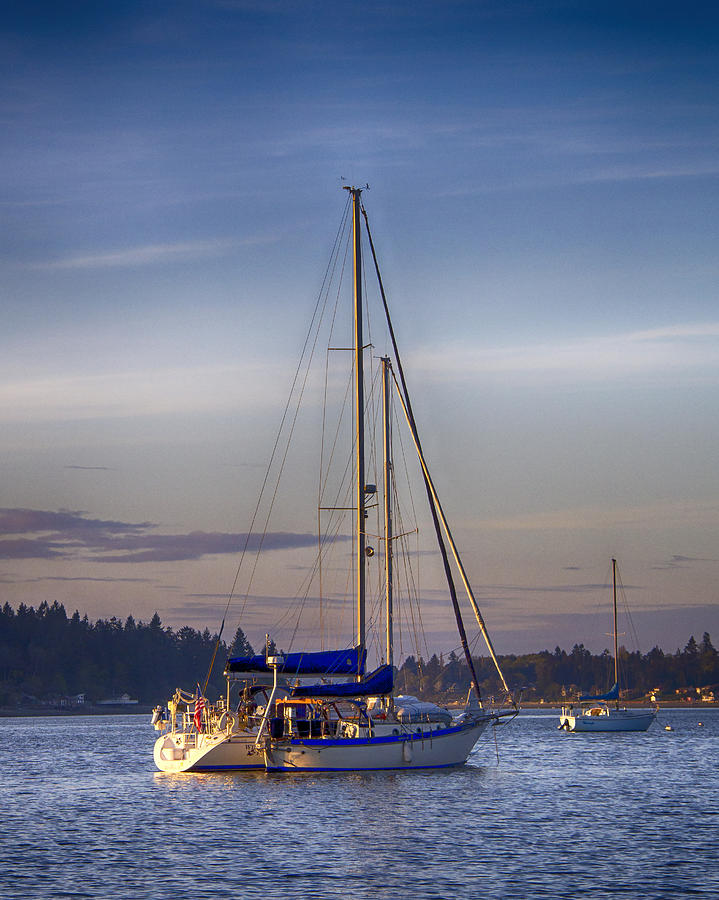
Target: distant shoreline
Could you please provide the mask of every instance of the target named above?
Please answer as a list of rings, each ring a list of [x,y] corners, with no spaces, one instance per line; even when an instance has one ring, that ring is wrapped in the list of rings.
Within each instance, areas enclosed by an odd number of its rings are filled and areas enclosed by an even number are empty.
[[[620,706],[630,708],[642,708],[653,707],[677,709],[690,709],[713,708],[719,707],[719,701],[682,701],[674,700],[664,701],[635,700],[631,701],[620,701]],[[566,700],[541,703],[534,701],[521,702],[521,709],[559,709],[565,705],[580,705],[578,700],[565,699]]]
[[[664,701],[633,700],[629,701],[620,701],[620,706],[630,708],[651,708],[658,707],[662,709],[691,709],[714,708],[719,707],[719,701],[698,701],[668,700]],[[546,710],[559,710],[566,705],[580,706],[580,702],[576,699],[565,699],[554,701],[548,701],[541,703],[537,701],[523,701],[519,704],[521,709]],[[459,709],[464,707],[464,701],[438,701],[439,705],[452,709]]]
[[[113,706],[92,706],[69,708],[44,708],[28,707],[20,708],[0,707],[0,718],[23,717],[33,718],[46,717],[66,717],[116,715],[127,715],[150,716],[154,707],[147,705],[129,704]],[[631,701],[621,702],[621,706],[636,708],[658,707],[662,709],[713,709],[719,707],[719,702],[693,701],[671,701],[654,702],[648,701]],[[534,701],[523,702],[519,707],[523,710],[537,710],[558,711],[563,706],[573,702],[578,705],[578,701],[565,700],[541,703]],[[464,707],[464,701],[439,703],[451,709],[459,709]]]
[[[106,706],[97,706],[89,705],[85,707],[61,708],[13,707],[0,707],[0,718],[19,717],[67,717],[113,715],[135,715],[150,716],[153,707],[134,704]]]

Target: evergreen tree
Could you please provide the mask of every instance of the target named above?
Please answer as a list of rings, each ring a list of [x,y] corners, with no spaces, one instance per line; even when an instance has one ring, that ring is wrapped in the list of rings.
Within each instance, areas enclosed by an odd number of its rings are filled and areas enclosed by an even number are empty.
[[[185,625],[176,632],[163,625],[156,612],[148,623],[138,622],[130,615],[123,622],[117,617],[91,622],[76,611],[69,619],[61,603],[42,601],[36,610],[21,603],[15,611],[7,602],[0,609],[0,706],[11,707],[21,703],[46,702],[83,693],[90,702],[126,692],[149,706],[165,701],[178,686],[191,690],[199,682],[204,683],[213,655],[216,663],[206,692],[210,696],[224,693],[220,662],[228,656],[228,648],[208,629],[199,631]],[[533,654],[500,656],[500,663],[511,688],[524,690],[525,699],[559,700],[562,696],[603,691],[610,683],[614,664],[609,650],[594,656],[580,643],[568,654],[559,647]],[[719,657],[708,632],[704,633],[700,644],[691,636],[684,649],[668,655],[656,647],[645,655],[620,649],[624,681],[638,698],[656,688],[671,696],[677,689],[710,687],[719,684]],[[466,696],[470,679],[465,661],[452,650],[446,659],[434,653],[428,662],[410,655],[398,669],[396,683],[399,692],[428,695],[444,702]],[[501,696],[499,681],[491,659],[478,657],[474,662],[483,696]],[[255,655],[242,629],[238,626],[229,652],[234,656]],[[274,641],[269,641],[270,653],[277,653]]]
[[[254,651],[242,628],[238,626],[235,633],[232,643],[231,642],[229,653],[231,657],[250,656],[254,655]]]
[[[714,685],[719,679],[719,656],[715,648],[713,647],[709,633],[705,631],[699,650],[699,676],[703,686]]]

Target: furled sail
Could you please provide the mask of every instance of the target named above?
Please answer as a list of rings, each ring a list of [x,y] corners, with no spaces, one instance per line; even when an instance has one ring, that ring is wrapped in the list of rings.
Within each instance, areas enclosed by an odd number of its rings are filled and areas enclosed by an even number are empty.
[[[580,696],[580,701],[604,701],[619,700],[619,688],[618,683],[615,683],[608,692],[602,695],[595,696],[587,695]]]
[[[330,651],[300,652],[285,654],[281,663],[277,671],[287,676],[323,675],[328,676],[349,676],[364,673],[366,650],[355,647],[350,649]],[[229,658],[224,673],[269,673],[273,668],[268,665],[264,654]]]
[[[393,667],[389,665],[383,665],[357,682],[350,682],[335,684],[315,684],[295,687],[291,691],[291,696],[299,698],[324,697],[349,697],[353,698],[386,694],[391,692],[393,687]]]

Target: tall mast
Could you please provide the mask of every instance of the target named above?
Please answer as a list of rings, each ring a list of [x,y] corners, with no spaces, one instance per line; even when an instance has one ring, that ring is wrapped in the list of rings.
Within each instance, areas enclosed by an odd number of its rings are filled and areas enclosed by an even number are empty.
[[[614,683],[618,686],[618,639],[617,616],[617,595],[616,572],[616,559],[612,557],[613,589],[613,622],[614,644]],[[617,709],[619,705],[619,701],[617,698]]]
[[[393,666],[393,598],[392,587],[393,575],[392,571],[393,555],[392,530],[392,507],[391,503],[392,489],[392,472],[390,414],[390,384],[389,379],[391,364],[389,358],[382,358],[383,422],[384,497],[385,553],[386,607],[386,661],[388,665]]]
[[[347,187],[352,197],[354,251],[353,276],[354,286],[354,349],[355,401],[356,467],[356,567],[357,573],[356,598],[357,602],[356,641],[361,653],[365,646],[365,499],[365,466],[363,354],[362,277],[361,242],[360,209],[361,188]]]

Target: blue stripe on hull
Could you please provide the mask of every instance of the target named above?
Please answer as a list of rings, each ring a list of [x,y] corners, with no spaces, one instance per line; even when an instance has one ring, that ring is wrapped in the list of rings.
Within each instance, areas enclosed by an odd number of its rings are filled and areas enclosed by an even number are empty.
[[[466,761],[444,764],[418,765],[400,765],[359,769],[356,767],[342,768],[302,767],[291,768],[279,767],[267,767],[266,772],[289,774],[293,775],[305,772],[357,772],[388,771],[409,771],[421,769],[433,769],[452,768],[464,765]]]

